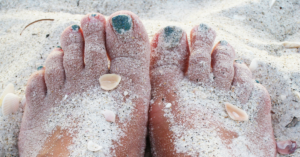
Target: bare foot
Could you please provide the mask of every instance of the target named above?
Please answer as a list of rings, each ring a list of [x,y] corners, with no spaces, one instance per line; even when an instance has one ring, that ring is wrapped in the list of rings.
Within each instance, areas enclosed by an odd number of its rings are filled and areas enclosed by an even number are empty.
[[[52,51],[46,61],[44,69],[37,72],[32,75],[27,85],[26,94],[27,102],[22,121],[18,144],[20,156],[28,157],[37,156],[134,156],[141,157],[144,152],[150,94],[149,66],[150,60],[150,46],[147,34],[142,23],[136,15],[127,11],[121,11],[113,14],[109,17],[107,22],[101,14],[89,14],[83,17],[81,21],[81,27],[74,25],[65,29],[61,36],[61,42],[62,48],[57,48]],[[110,91],[106,91],[100,88],[99,77],[108,73],[113,73],[121,76],[121,81],[117,88]],[[112,111],[115,115],[115,122],[106,121],[102,113]],[[107,55],[110,61],[110,70],[108,66]]]
[[[151,44],[151,57],[150,70],[152,93],[152,97],[149,115],[149,127],[153,156],[165,157],[170,156],[206,156],[239,157],[243,156],[248,157],[253,156],[258,157],[270,157],[276,155],[276,148],[271,121],[270,110],[271,106],[269,94],[264,87],[259,84],[254,83],[251,72],[243,62],[239,61],[234,61],[235,57],[234,49],[225,41],[219,41],[213,49],[213,44],[216,34],[211,28],[204,24],[200,24],[192,29],[191,34],[191,47],[189,48],[186,33],[181,29],[177,27],[167,27],[158,32],[154,37]],[[228,102],[244,110],[249,116],[249,121],[236,121],[230,118],[225,110],[225,102]]]

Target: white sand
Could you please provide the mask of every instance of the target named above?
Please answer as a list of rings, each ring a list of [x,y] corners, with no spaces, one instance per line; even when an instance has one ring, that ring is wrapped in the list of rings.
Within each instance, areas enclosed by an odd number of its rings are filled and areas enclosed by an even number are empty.
[[[295,117],[300,118],[300,100],[294,93],[295,91],[300,92],[300,49],[294,48],[285,48],[282,43],[284,41],[295,42],[300,42],[300,32],[299,28],[300,22],[300,2],[297,0],[276,0],[271,9],[270,4],[271,0],[240,0],[206,1],[186,0],[184,1],[176,0],[169,2],[163,0],[151,1],[143,1],[129,0],[125,1],[111,0],[103,0],[98,2],[92,0],[78,1],[61,1],[57,0],[43,1],[19,1],[1,0],[0,6],[0,94],[8,83],[14,83],[18,95],[23,96],[27,81],[32,72],[36,71],[36,68],[43,64],[46,58],[53,48],[59,45],[59,37],[62,31],[68,26],[74,24],[79,24],[81,18],[84,14],[92,12],[98,12],[108,16],[112,13],[119,10],[129,10],[137,14],[143,22],[148,32],[150,39],[160,29],[168,25],[175,25],[180,27],[184,30],[189,33],[193,26],[201,23],[205,23],[214,28],[217,33],[217,37],[216,42],[222,39],[227,40],[236,50],[236,59],[244,60],[248,66],[255,57],[260,68],[253,72],[253,77],[262,83],[268,90],[272,98],[273,123],[275,134],[277,140],[296,140],[300,145],[300,123],[290,128],[284,127]],[[30,26],[20,35],[21,30],[28,24],[36,20],[45,18],[55,19],[52,21],[44,21],[36,23]],[[300,150],[297,150],[292,156],[300,156]]]

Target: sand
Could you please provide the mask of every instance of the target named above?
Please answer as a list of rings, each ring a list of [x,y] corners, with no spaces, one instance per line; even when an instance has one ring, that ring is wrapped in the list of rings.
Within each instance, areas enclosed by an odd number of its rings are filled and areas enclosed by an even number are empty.
[[[300,118],[300,99],[295,93],[300,92],[300,48],[287,48],[283,46],[283,41],[292,42],[300,42],[300,33],[299,29],[300,21],[300,2],[297,0],[276,0],[270,9],[271,0],[238,0],[208,1],[182,0],[166,1],[162,0],[152,1],[137,1],[133,0],[121,1],[116,0],[106,1],[95,1],[91,0],[81,1],[61,1],[57,0],[43,1],[18,1],[2,0],[0,3],[0,50],[1,54],[0,61],[0,94],[8,83],[13,83],[16,88],[16,94],[23,96],[27,81],[29,77],[38,67],[42,65],[48,55],[54,47],[60,45],[59,38],[62,31],[68,26],[74,24],[79,24],[81,18],[86,14],[92,12],[99,12],[107,17],[113,12],[121,10],[129,10],[137,14],[141,19],[145,26],[149,36],[150,40],[157,31],[162,28],[169,25],[175,25],[180,27],[189,34],[192,27],[201,23],[205,23],[213,28],[217,33],[216,43],[220,40],[226,40],[235,48],[236,54],[236,59],[242,60],[249,66],[254,59],[259,68],[253,70],[253,78],[257,80],[267,88],[270,94],[272,101],[272,119],[275,135],[277,140],[294,140],[300,143],[300,123],[293,126],[285,127],[292,121],[294,117]],[[41,21],[30,26],[20,35],[21,32],[27,24],[40,19],[54,19],[54,21]],[[300,156],[300,150],[297,150],[292,156]]]

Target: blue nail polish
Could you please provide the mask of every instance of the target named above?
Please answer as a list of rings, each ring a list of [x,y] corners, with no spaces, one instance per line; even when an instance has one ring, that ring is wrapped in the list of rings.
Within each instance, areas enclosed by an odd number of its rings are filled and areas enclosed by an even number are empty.
[[[235,60],[236,63],[242,64],[245,63],[241,60]]]
[[[168,26],[164,28],[164,38],[165,42],[171,44],[167,47],[170,48],[175,47],[179,42],[182,36],[182,29],[178,27],[172,26]]]
[[[92,17],[95,17],[97,15],[95,14],[91,14]]]
[[[62,49],[62,47],[61,46],[57,46],[57,48]]]
[[[223,40],[221,40],[220,43],[222,45],[227,45],[229,43],[227,41]]]
[[[78,31],[80,28],[80,26],[76,25],[72,25],[72,29],[75,31]]]
[[[260,83],[257,79],[256,81],[255,79],[256,83]]]
[[[199,30],[202,31],[207,31],[209,27],[205,24],[204,25],[203,23],[199,25]]]
[[[40,66],[36,69],[39,70],[43,69],[43,66]]]
[[[112,25],[114,29],[117,33],[121,34],[129,30],[130,30],[130,29],[132,25],[132,20],[130,16],[128,15],[118,15],[112,18]]]

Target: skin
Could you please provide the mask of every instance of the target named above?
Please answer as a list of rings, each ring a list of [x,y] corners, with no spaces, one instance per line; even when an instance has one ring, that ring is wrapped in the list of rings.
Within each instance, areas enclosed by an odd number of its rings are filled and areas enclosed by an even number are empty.
[[[115,124],[127,135],[121,138],[117,141],[112,141],[115,148],[110,150],[117,156],[142,156],[145,145],[145,141],[147,125],[148,107],[150,96],[150,83],[149,74],[150,52],[150,45],[147,33],[142,23],[138,17],[131,12],[125,11],[120,11],[111,15],[106,22],[104,15],[98,14],[89,14],[83,17],[81,21],[81,27],[75,26],[71,26],[65,29],[61,36],[61,48],[56,48],[49,55],[45,64],[45,68],[33,74],[30,78],[27,85],[26,96],[27,100],[21,126],[18,145],[20,156],[25,156],[32,150],[28,143],[34,143],[35,139],[35,135],[44,137],[43,130],[40,126],[47,118],[47,113],[54,107],[61,104],[55,102],[60,102],[66,94],[73,93],[79,94],[91,88],[100,86],[99,81],[100,76],[108,73],[108,58],[110,61],[110,72],[121,76],[122,80],[119,86],[115,89],[121,93],[134,91],[138,96],[131,101],[135,104],[135,108],[132,113],[133,118],[125,126],[119,120],[117,115]],[[69,156],[70,152],[67,148],[72,144],[72,136],[70,136],[68,129],[64,130],[57,126],[52,135],[49,136],[39,152],[37,156],[51,156],[55,157],[62,156]],[[119,15],[126,15],[132,19],[132,27],[127,33],[121,34],[115,31],[112,25],[112,18]],[[130,52],[139,52],[139,54],[130,54]],[[104,117],[100,113],[98,117]],[[125,95],[122,99],[126,101]]]
[[[192,82],[197,82],[201,85],[212,86],[220,90],[229,91],[235,84],[235,90],[239,95],[238,99],[243,103],[247,102],[253,89],[252,75],[246,64],[234,62],[235,56],[234,50],[230,44],[225,41],[218,42],[213,48],[213,44],[216,34],[211,28],[204,24],[200,24],[200,26],[195,26],[191,32],[191,45],[189,46],[186,33],[182,30],[181,38],[176,47],[169,48],[163,39],[165,33],[163,29],[156,33],[151,42],[151,68],[150,72],[151,76],[151,87],[152,103],[149,112],[149,130],[153,156],[161,157],[182,156],[191,156],[184,153],[178,153],[175,148],[175,140],[174,132],[170,129],[172,125],[181,124],[185,126],[185,130],[193,129],[195,124],[199,125],[200,122],[196,123],[197,119],[190,121],[181,112],[178,102],[181,97],[177,94],[181,89],[177,86],[185,76]],[[258,113],[254,120],[258,122],[258,126],[252,126],[249,128],[257,128],[250,131],[245,135],[253,145],[255,145],[263,142],[263,137],[259,136],[263,133],[268,132],[266,138],[271,137],[269,143],[260,147],[258,151],[263,154],[262,156],[276,156],[276,148],[272,125],[270,112],[271,104],[269,94],[263,86],[257,85],[261,97],[257,101],[259,105]],[[218,115],[207,111],[205,107],[193,113],[193,117],[202,117],[205,122],[210,121],[209,125],[202,130],[213,128],[213,130],[217,130],[217,134],[223,144],[233,156],[235,152],[231,152],[231,148],[227,147],[236,138],[240,136],[237,131],[228,129],[223,124],[222,119],[217,119]],[[172,102],[171,112],[174,117],[175,124],[172,123],[164,114],[165,102]],[[209,81],[209,76],[212,72],[214,78],[212,82]],[[198,151],[197,156],[206,156]],[[255,150],[250,150],[253,148],[247,148],[255,154]],[[166,58],[173,58],[173,60],[169,60]],[[191,104],[183,104],[186,106]],[[182,56],[177,58],[175,56]]]

